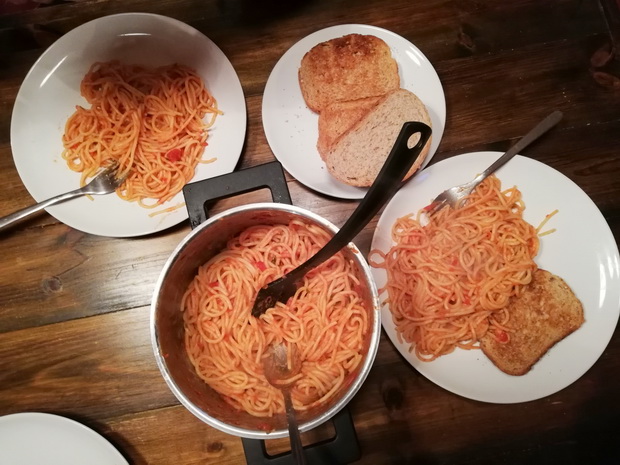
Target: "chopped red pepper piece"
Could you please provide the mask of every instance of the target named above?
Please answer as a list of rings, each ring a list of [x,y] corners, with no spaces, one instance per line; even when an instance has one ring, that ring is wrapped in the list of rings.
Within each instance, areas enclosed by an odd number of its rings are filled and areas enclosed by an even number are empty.
[[[266,266],[264,262],[260,261],[254,263],[257,268],[261,271],[265,271],[266,270]]]
[[[176,148],[169,150],[165,155],[168,160],[174,162],[180,161],[182,158],[183,152],[180,148]]]
[[[216,287],[220,284],[219,283],[218,281],[214,281],[208,284],[210,285],[208,286],[212,287]]]

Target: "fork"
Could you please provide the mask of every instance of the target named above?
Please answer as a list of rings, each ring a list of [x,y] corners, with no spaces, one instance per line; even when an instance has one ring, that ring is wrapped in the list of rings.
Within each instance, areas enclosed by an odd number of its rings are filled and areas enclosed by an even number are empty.
[[[507,162],[517,154],[547,132],[561,120],[563,116],[562,112],[558,111],[554,111],[531,130],[522,138],[518,141],[506,152],[484,171],[469,182],[449,188],[438,195],[424,210],[429,216],[445,206],[449,206],[455,209],[459,207],[462,200],[466,197],[486,178]]]
[[[52,205],[85,195],[100,195],[112,193],[124,182],[126,175],[117,177],[118,163],[114,163],[101,171],[87,184],[81,188],[62,194],[58,195],[46,200],[8,215],[0,219],[0,231],[1,231],[18,222],[43,209]]]

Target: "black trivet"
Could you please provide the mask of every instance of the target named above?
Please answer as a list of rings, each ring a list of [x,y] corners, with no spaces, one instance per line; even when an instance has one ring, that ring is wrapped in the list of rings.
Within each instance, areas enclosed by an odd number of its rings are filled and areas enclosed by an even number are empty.
[[[335,432],[334,438],[304,447],[307,463],[314,465],[345,465],[358,460],[361,456],[359,444],[350,413],[347,407],[343,407],[331,420],[334,426]],[[294,465],[292,454],[288,452],[272,456],[268,455],[264,440],[242,438],[247,465]]]

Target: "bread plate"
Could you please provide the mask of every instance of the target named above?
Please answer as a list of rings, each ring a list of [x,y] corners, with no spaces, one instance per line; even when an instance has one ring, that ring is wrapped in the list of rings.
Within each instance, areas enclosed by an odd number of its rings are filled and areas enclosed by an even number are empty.
[[[126,13],[98,18],[71,30],[49,47],[35,63],[26,76],[17,95],[11,122],[11,141],[14,161],[22,181],[34,199],[38,202],[79,187],[80,174],[70,170],[61,155],[63,149],[62,138],[67,120],[75,110],[75,105],[90,106],[80,94],[80,82],[94,62],[117,59],[126,63],[154,67],[178,63],[191,67],[196,70],[223,112],[209,131],[206,159],[216,157],[216,162],[197,165],[194,181],[232,172],[238,162],[245,137],[246,125],[246,107],[242,88],[237,75],[229,60],[211,40],[195,29],[177,20],[163,16],[143,13]],[[128,237],[144,235],[164,230],[188,218],[187,210],[182,207],[183,197],[180,191],[175,197],[158,208],[146,209],[133,202],[124,201],[114,194],[91,199],[83,197],[48,208],[50,214],[71,227],[92,234],[115,237]],[[152,212],[182,205],[172,212],[151,216]]]
[[[585,323],[577,330],[555,345],[524,376],[511,376],[502,372],[479,350],[456,350],[431,362],[420,361],[409,349],[409,344],[399,341],[388,304],[382,304],[382,324],[389,338],[406,360],[426,378],[445,389],[466,398],[493,403],[516,403],[530,401],[554,394],[572,384],[591,368],[604,351],[616,327],[620,309],[620,256],[612,232],[598,208],[579,186],[558,171],[538,161],[518,155],[495,173],[506,189],[516,185],[522,193],[525,206],[524,219],[536,227],[554,209],[560,210],[547,224],[545,229],[556,228],[555,232],[541,237],[539,254],[535,259],[538,266],[562,277],[581,301],[584,307]],[[392,199],[380,217],[373,239],[371,248],[386,252],[392,246],[391,229],[397,218],[417,211],[430,203],[435,196],[447,188],[470,180],[502,155],[498,152],[476,152],[457,156],[444,160],[422,171],[401,189]],[[372,268],[378,288],[384,287],[387,277],[384,269]]]
[[[303,56],[315,45],[327,40],[353,33],[374,35],[384,40],[390,48],[393,56],[398,63],[401,87],[413,92],[424,102],[431,116],[433,133],[431,147],[424,164],[428,164],[438,147],[444,130],[446,115],[445,97],[441,83],[433,66],[420,50],[409,41],[390,31],[370,25],[349,24],[325,28],[307,36],[292,46],[275,65],[268,79],[263,96],[262,107],[263,125],[267,140],[275,156],[289,173],[304,185],[319,192],[333,197],[347,199],[361,199],[368,189],[350,186],[340,182],[330,175],[316,148],[318,136],[318,114],[310,110],[305,103],[299,86],[298,71]]]

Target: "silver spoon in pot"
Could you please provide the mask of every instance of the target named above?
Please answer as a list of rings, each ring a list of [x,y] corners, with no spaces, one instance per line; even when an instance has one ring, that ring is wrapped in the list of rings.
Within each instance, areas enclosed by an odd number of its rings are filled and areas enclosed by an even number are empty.
[[[431,128],[422,122],[405,122],[392,149],[379,173],[363,199],[347,221],[337,233],[313,256],[293,270],[276,280],[271,282],[259,290],[252,309],[252,315],[257,318],[278,302],[284,302],[294,295],[301,284],[306,273],[328,259],[348,244],[392,197],[401,186],[403,178],[418,157],[431,135]],[[420,137],[416,145],[411,148],[407,146],[411,136],[416,133],[420,133]]]
[[[306,464],[305,456],[301,440],[294,408],[292,403],[291,394],[291,390],[297,380],[296,376],[299,372],[301,368],[301,363],[294,345],[291,348],[290,353],[284,344],[281,343],[270,346],[268,350],[268,354],[263,360],[263,364],[264,374],[268,382],[282,392],[284,399],[292,455],[296,463],[301,465]]]

